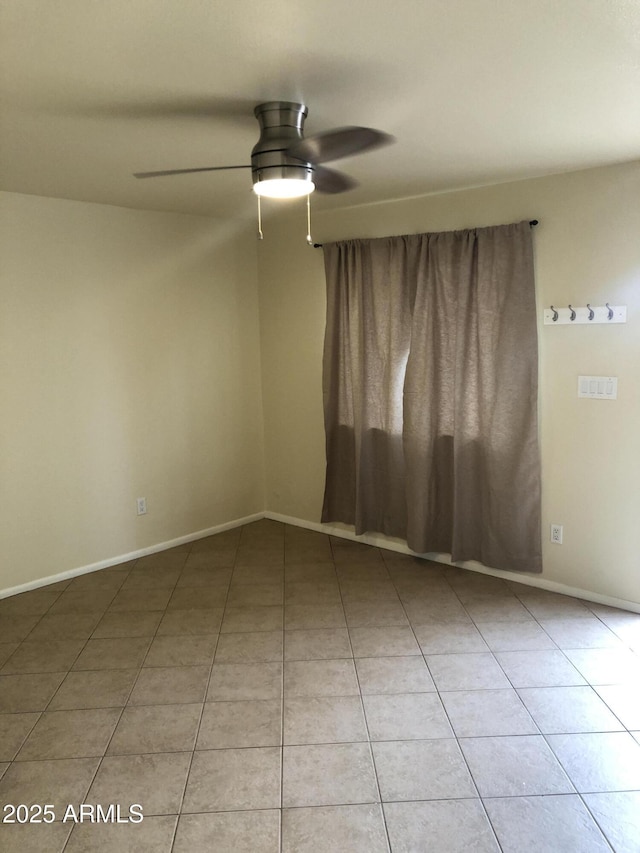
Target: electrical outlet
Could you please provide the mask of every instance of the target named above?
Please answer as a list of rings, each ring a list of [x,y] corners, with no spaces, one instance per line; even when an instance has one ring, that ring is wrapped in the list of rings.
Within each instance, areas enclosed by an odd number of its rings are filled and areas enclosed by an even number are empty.
[[[551,542],[555,544],[562,545],[563,539],[563,526],[558,524],[551,524],[551,534],[550,538]]]
[[[136,499],[137,513],[139,515],[143,515],[147,513],[147,506],[145,497],[141,497]]]

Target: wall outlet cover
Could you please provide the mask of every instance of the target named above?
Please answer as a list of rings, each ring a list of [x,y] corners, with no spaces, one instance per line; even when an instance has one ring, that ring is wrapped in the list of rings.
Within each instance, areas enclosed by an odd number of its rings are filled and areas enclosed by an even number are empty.
[[[550,539],[553,544],[561,545],[563,541],[563,525],[553,524],[551,526],[551,532]]]

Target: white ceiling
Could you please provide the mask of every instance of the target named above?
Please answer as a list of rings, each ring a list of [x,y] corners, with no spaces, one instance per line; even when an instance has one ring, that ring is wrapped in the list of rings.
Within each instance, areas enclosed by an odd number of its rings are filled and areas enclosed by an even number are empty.
[[[242,217],[256,208],[248,169],[136,181],[134,171],[247,163],[259,132],[252,108],[263,100],[300,100],[309,106],[306,134],[351,123],[381,128],[397,137],[396,145],[334,164],[362,182],[360,188],[338,196],[316,196],[317,207],[351,205],[627,161],[640,157],[640,2],[634,0],[294,0],[3,0],[1,18],[2,132],[0,146],[0,189],[142,208]]]

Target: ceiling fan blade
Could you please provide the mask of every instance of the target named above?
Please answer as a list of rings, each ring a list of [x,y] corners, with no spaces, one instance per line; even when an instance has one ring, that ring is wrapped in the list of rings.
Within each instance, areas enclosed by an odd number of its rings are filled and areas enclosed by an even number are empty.
[[[349,176],[335,170],[320,166],[315,166],[313,173],[313,180],[316,188],[319,192],[331,194],[336,194],[350,190],[358,186],[358,182]]]
[[[395,137],[372,128],[351,126],[351,127],[338,128],[304,138],[293,145],[288,149],[287,154],[298,159],[315,164],[321,163],[342,158],[373,149],[395,142]]]
[[[193,168],[172,170],[156,171],[134,173],[134,177],[139,178],[148,178],[201,172],[251,168],[251,164],[247,165],[241,165],[214,167]]]

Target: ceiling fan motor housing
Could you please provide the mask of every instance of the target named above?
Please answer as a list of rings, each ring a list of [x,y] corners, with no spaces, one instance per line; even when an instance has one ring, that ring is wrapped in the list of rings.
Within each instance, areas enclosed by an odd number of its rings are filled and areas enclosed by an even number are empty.
[[[313,181],[313,165],[309,162],[295,158],[287,154],[288,149],[303,138],[303,125],[309,109],[303,104],[279,101],[273,101],[256,106],[254,113],[259,122],[261,134],[259,140],[252,150],[251,159],[252,174],[254,184],[266,180],[296,178],[300,180]]]

